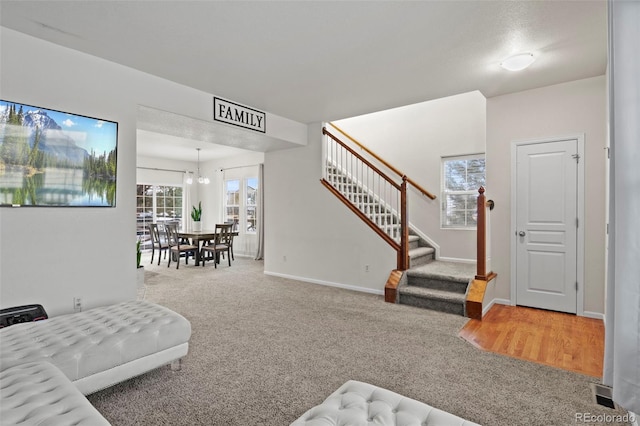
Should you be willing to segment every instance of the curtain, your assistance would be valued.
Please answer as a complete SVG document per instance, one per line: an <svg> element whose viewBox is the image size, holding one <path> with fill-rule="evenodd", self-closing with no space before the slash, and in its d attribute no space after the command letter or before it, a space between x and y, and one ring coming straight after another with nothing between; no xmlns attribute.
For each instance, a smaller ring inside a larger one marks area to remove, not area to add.
<svg viewBox="0 0 640 426"><path fill-rule="evenodd" d="M609 0L609 115L611 154L609 207L610 211L606 317L605 327L605 359L603 383L613 388L613 400L623 408L634 413L640 413L640 261L640 189L640 175L637 170L640 159L640 92L640 58L637 54L640 50L640 2L632 2Z"/></svg>
<svg viewBox="0 0 640 426"><path fill-rule="evenodd" d="M182 228L187 230L191 230L191 222L190 217L192 203L191 200L191 184L188 184L187 179L193 179L193 177L190 173L186 172L183 177L183 190L182 223Z"/></svg>
<svg viewBox="0 0 640 426"><path fill-rule="evenodd" d="M255 260L260 260L264 258L264 164L260 164L258 172L258 183L257 206L256 205L257 213L257 222L256 226L257 234L257 251L256 255Z"/></svg>

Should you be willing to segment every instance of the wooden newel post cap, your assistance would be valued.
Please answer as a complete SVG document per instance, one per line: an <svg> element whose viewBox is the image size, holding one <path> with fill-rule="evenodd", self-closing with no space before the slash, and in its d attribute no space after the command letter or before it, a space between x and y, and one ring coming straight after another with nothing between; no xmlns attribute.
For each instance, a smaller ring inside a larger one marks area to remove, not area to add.
<svg viewBox="0 0 640 426"><path fill-rule="evenodd" d="M485 190L485 189L482 185L478 190L478 191L481 195L484 194Z"/></svg>

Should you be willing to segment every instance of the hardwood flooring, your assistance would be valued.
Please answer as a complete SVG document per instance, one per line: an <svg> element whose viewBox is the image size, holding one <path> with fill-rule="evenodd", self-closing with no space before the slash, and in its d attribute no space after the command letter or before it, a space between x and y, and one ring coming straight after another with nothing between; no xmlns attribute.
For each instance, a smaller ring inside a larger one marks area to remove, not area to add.
<svg viewBox="0 0 640 426"><path fill-rule="evenodd" d="M581 317L575 315L516 306L496 305L488 311L482 320L472 319L460 330L459 336L481 349L529 361L543 364L600 378L602 374L604 351L604 329L603 320Z"/></svg>

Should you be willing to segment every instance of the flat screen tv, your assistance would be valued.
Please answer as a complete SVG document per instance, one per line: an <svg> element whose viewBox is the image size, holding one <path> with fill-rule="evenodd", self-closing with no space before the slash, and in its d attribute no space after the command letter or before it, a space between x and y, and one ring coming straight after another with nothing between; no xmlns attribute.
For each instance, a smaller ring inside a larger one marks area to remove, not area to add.
<svg viewBox="0 0 640 426"><path fill-rule="evenodd" d="M0 206L35 206L114 207L116 200L116 172L118 123L110 121L8 101L0 100Z"/></svg>

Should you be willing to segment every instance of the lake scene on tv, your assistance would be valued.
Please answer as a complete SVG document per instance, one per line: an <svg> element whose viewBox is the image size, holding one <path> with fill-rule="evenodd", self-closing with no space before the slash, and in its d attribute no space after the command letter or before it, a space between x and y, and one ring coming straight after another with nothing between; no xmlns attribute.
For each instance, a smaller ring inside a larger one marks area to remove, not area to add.
<svg viewBox="0 0 640 426"><path fill-rule="evenodd" d="M116 199L116 157L118 124L114 122L12 102L0 100L0 206L39 206L114 207Z"/></svg>

